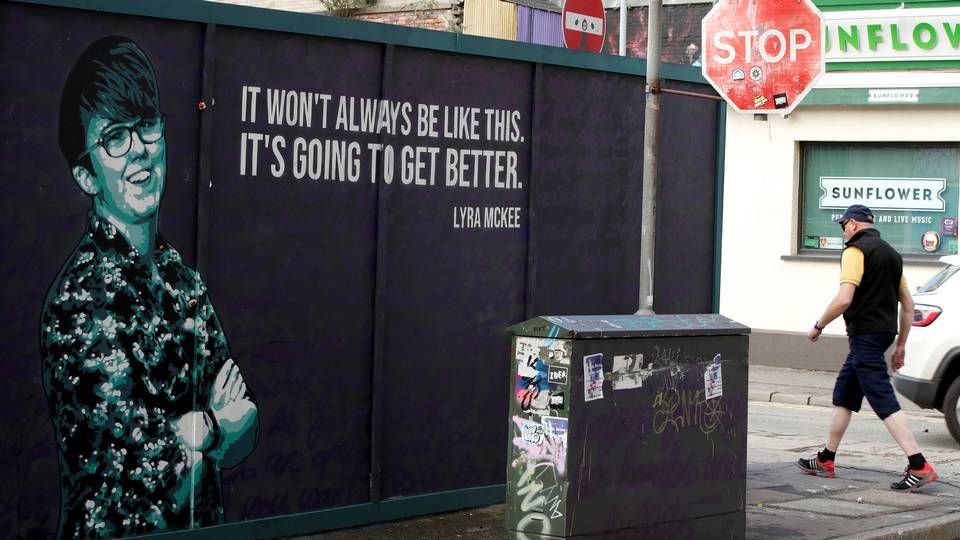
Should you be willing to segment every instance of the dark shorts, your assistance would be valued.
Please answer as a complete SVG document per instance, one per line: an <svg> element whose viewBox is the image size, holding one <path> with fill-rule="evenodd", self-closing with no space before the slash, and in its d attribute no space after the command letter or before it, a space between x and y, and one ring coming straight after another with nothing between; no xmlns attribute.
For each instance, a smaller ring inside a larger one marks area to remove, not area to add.
<svg viewBox="0 0 960 540"><path fill-rule="evenodd" d="M883 420L901 409L890 383L887 364L884 358L884 353L894 341L895 333L873 333L848 337L849 352L836 380L833 395L833 404L859 413L864 395L877 415Z"/></svg>

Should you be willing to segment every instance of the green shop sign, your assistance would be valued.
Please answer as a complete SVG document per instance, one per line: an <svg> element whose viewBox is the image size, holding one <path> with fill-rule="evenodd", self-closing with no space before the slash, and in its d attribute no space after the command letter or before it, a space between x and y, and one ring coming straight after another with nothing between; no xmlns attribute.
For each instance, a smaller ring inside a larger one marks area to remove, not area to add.
<svg viewBox="0 0 960 540"><path fill-rule="evenodd" d="M933 8L929 9L905 9L873 11L824 12L826 62L928 61L933 60L960 60L960 8Z"/></svg>
<svg viewBox="0 0 960 540"><path fill-rule="evenodd" d="M799 248L804 250L839 251L845 246L841 227L835 221L850 204L866 204L875 214L875 225L883 237L903 254L939 256L958 253L958 215L960 211L960 146L952 143L863 143L857 144L835 143L805 143L803 149L802 217Z"/></svg>

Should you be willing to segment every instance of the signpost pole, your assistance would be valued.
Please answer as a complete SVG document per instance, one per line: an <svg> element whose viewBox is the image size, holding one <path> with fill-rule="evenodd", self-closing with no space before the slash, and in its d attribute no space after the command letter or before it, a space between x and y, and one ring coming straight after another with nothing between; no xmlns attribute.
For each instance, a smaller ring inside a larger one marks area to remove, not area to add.
<svg viewBox="0 0 960 540"><path fill-rule="evenodd" d="M660 104L661 7L663 0L650 0L648 11L648 35L646 69L643 169L640 263L640 293L638 314L653 314L654 290L655 233L657 207L658 131Z"/></svg>

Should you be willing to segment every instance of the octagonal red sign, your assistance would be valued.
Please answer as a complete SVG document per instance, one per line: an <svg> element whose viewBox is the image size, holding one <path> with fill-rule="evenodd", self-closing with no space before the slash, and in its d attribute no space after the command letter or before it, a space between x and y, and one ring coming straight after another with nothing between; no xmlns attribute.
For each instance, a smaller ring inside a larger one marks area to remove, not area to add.
<svg viewBox="0 0 960 540"><path fill-rule="evenodd" d="M825 71L825 60L823 31L824 25L820 10L809 0L720 0L702 20L702 73L718 92L739 112L787 114L793 110Z"/></svg>

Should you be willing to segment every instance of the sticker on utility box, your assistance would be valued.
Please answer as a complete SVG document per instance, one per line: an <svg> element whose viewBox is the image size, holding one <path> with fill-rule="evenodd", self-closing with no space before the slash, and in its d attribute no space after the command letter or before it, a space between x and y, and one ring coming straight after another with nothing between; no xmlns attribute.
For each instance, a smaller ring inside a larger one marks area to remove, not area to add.
<svg viewBox="0 0 960 540"><path fill-rule="evenodd" d="M548 366L548 382L552 384L564 385L568 385L568 369L565 367L550 365L552 366Z"/></svg>
<svg viewBox="0 0 960 540"><path fill-rule="evenodd" d="M583 360L584 366L584 401L591 401L603 398L603 383L604 379L603 370L603 353L598 353L589 356L585 356Z"/></svg>
<svg viewBox="0 0 960 540"><path fill-rule="evenodd" d="M555 392L550 392L549 397L549 408L552 410L561 410L561 411L565 409L565 396L563 392L553 393Z"/></svg>
<svg viewBox="0 0 960 540"><path fill-rule="evenodd" d="M566 340L551 338L517 337L515 341L516 346L515 357L517 361L527 362L532 358L538 358L552 365L559 365L568 366L570 362L570 358L572 351L572 344L570 340Z"/></svg>
<svg viewBox="0 0 960 540"><path fill-rule="evenodd" d="M562 417L544 416L542 419L542 424L546 435L552 438L563 441L565 443L567 439L568 423L568 419Z"/></svg>
<svg viewBox="0 0 960 540"><path fill-rule="evenodd" d="M519 361L525 362L532 357L537 357L539 354L539 350L541 339L537 338L523 337L517 337L516 342L516 348L515 359Z"/></svg>
<svg viewBox="0 0 960 540"><path fill-rule="evenodd" d="M643 382L653 374L652 362L644 369L644 356L640 353L632 354L622 355L613 357L613 366L610 375L610 379L613 390L621 390L639 388L643 387Z"/></svg>
<svg viewBox="0 0 960 540"><path fill-rule="evenodd" d="M713 398L722 397L723 391L721 363L721 355L717 354L707 368L704 374L705 394L705 399L708 400Z"/></svg>

